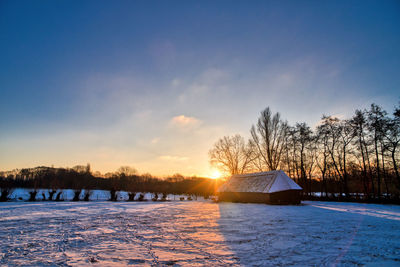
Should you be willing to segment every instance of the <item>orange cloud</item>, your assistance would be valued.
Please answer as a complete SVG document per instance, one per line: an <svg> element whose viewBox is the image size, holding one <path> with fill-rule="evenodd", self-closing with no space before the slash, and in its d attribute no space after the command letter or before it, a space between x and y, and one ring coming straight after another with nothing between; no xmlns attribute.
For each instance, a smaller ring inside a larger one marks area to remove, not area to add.
<svg viewBox="0 0 400 267"><path fill-rule="evenodd" d="M171 119L171 124L183 128L196 126L200 124L201 122L201 121L193 117L191 117L183 115L178 115L180 116L176 116Z"/></svg>
<svg viewBox="0 0 400 267"><path fill-rule="evenodd" d="M157 138L154 138L151 140L151 144L155 144L159 143L160 139L159 137L155 137Z"/></svg>

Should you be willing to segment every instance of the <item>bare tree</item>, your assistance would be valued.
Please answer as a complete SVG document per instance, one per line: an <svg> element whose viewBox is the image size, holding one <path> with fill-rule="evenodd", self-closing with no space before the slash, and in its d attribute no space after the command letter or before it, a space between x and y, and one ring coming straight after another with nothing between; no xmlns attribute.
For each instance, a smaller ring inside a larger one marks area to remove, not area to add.
<svg viewBox="0 0 400 267"><path fill-rule="evenodd" d="M396 107L392 117L388 117L386 111L376 104L372 104L370 110L356 110L352 118L343 120L330 116L324 116L314 135L311 128L304 123L297 123L293 128L281 120L279 113L273 114L269 108L263 110L256 124L251 127L251 137L247 146L241 139L242 146L247 148L249 156L246 161L247 171L266 171L278 169L282 169L303 186L304 190L309 193L313 190L312 186L316 183L320 183L322 192L328 197L328 192L344 194L346 198L350 198L350 193L364 193L363 196L367 198L371 197L380 199L385 189L387 198L398 197L400 190L399 158L400 132L400 106ZM210 152L214 163L219 164L232 173L241 173L236 154L235 145L232 145L230 137L223 137Z"/></svg>
<svg viewBox="0 0 400 267"><path fill-rule="evenodd" d="M355 114L349 122L353 129L356 139L355 146L357 151L361 156L360 165L363 177L363 181L364 193L368 196L370 192L368 184L369 186L367 171L367 162L369 162L368 155L368 151L367 146L365 142L365 139L367 123L365 112L356 109ZM370 165L368 165L368 166L370 170Z"/></svg>
<svg viewBox="0 0 400 267"><path fill-rule="evenodd" d="M309 185L309 189L310 195L312 192L312 182L315 171L317 159L318 157L318 140L319 136L310 132L309 139L306 149L306 170L308 177Z"/></svg>
<svg viewBox="0 0 400 267"><path fill-rule="evenodd" d="M249 144L246 144L243 137L239 135L235 135L233 136L225 136L217 141L209 152L210 161L211 165L216 167L222 171L231 175L240 174L246 173L249 169L251 160L253 160L252 151Z"/></svg>
<svg viewBox="0 0 400 267"><path fill-rule="evenodd" d="M386 124L386 130L383 139L385 148L390 152L393 166L394 172L396 176L397 184L397 188L400 189L400 179L397 162L396 157L397 148L399 147L400 143L400 106L396 109L394 113L393 112L394 118L392 119L388 119L388 120Z"/></svg>
<svg viewBox="0 0 400 267"><path fill-rule="evenodd" d="M347 198L349 197L348 178L347 165L348 155L350 151L350 145L355 136L354 132L349 121L345 120L346 121L342 121L342 123L340 126L341 130L340 131L340 137L342 149L342 167L341 165L343 179L343 183L345 194Z"/></svg>
<svg viewBox="0 0 400 267"><path fill-rule="evenodd" d="M9 201L12 194L14 190L15 189L4 187L2 188L1 189L0 202L4 202Z"/></svg>
<svg viewBox="0 0 400 267"><path fill-rule="evenodd" d="M128 166L122 166L117 169L117 174L120 176L130 176L137 175L138 173L138 172L135 168Z"/></svg>
<svg viewBox="0 0 400 267"><path fill-rule="evenodd" d="M341 122L338 118L330 116L323 116L322 121L322 125L328 130L329 136L329 142L328 151L331 157L332 163L342 185L342 188L346 196L349 197L348 184L347 161L348 148L350 144L354 137L352 129L348 121Z"/></svg>
<svg viewBox="0 0 400 267"><path fill-rule="evenodd" d="M326 179L327 179L326 175L328 170L329 164L328 160L329 154L328 150L329 140L329 130L326 125L322 124L317 127L317 132L318 140L317 145L318 143L319 152L317 155L317 165L321 173L322 183L321 194L322 196L322 192L325 192L325 197L327 197L327 190L328 192Z"/></svg>
<svg viewBox="0 0 400 267"><path fill-rule="evenodd" d="M377 177L377 192L378 198L380 198L381 192L381 173L379 156L379 142L381 142L383 137L383 133L382 131L384 128L384 118L386 115L386 111L382 110L383 109L379 106L375 104L371 104L371 107L369 112L368 113L369 129L371 132L374 146L375 154L376 167Z"/></svg>
<svg viewBox="0 0 400 267"><path fill-rule="evenodd" d="M281 163L281 158L284 147L284 143L288 131L288 127L287 123L281 120L279 113L273 114L268 106L266 109L262 111L256 126L253 125L251 129L251 137L252 135L251 143L254 148L258 158L263 165L263 170L275 170L279 168Z"/></svg>
<svg viewBox="0 0 400 267"><path fill-rule="evenodd" d="M299 151L301 151L299 148L299 144L297 136L297 129L294 127L289 127L288 134L289 132L289 136L288 140L291 144L287 147L290 147L291 159L290 159L292 167L293 173L293 177L296 177L297 181L300 179L301 175L299 164Z"/></svg>
<svg viewBox="0 0 400 267"><path fill-rule="evenodd" d="M299 168L301 180L306 190L309 194L311 190L310 185L311 184L307 185L307 172L308 174L307 168L308 170L307 163L307 151L312 140L312 132L309 126L305 123L297 123L295 127L293 132L294 136L293 137L296 141L297 147L293 153L296 153L296 149L299 156L298 155L299 161L297 165L296 163L298 170Z"/></svg>
<svg viewBox="0 0 400 267"><path fill-rule="evenodd" d="M288 130L286 136L285 134L284 147L282 157L282 165L281 169L285 170L288 173L289 177L294 177L294 171L292 159L292 132L294 131L292 127L288 126Z"/></svg>
<svg viewBox="0 0 400 267"><path fill-rule="evenodd" d="M79 173L90 173L91 169L90 165L88 162L86 166L84 165L77 165L71 168L74 170Z"/></svg>

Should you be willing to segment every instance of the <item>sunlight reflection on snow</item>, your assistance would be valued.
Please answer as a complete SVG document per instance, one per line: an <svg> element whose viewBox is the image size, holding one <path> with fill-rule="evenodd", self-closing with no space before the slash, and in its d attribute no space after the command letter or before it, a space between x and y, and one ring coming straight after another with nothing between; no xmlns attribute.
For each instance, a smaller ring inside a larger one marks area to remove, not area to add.
<svg viewBox="0 0 400 267"><path fill-rule="evenodd" d="M317 204L319 205L311 205L311 206L319 208L331 210L335 211L346 212L357 214L364 215L372 216L382 218L393 220L397 220L400 221L400 212L382 211L376 209L370 208L362 208L355 206L348 205L344 206L340 206L335 205L335 206L327 204L323 205L321 204Z"/></svg>

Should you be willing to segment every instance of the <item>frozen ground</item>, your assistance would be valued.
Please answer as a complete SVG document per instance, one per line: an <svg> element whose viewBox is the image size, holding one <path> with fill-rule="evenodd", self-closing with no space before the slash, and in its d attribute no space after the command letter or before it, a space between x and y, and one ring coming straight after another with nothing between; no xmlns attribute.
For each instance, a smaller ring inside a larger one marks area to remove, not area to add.
<svg viewBox="0 0 400 267"><path fill-rule="evenodd" d="M33 266L53 265L70 266L79 265L110 266L127 265L224 266L228 265L261 266L285 266L289 265L308 266L334 265L341 266L363 265L378 266L400 266L400 206L322 202L305 202L300 206L274 206L259 204L214 203L205 201L135 202L110 202L94 201L90 202L9 202L0 204L0 266L26 265Z"/></svg>

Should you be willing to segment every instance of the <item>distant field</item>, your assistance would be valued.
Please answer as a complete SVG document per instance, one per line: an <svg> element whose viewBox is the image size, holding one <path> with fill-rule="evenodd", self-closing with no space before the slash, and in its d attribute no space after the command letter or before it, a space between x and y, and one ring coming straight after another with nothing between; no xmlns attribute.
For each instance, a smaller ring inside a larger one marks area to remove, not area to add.
<svg viewBox="0 0 400 267"><path fill-rule="evenodd" d="M205 201L182 202L178 201L164 202L102 202L9 202L0 204L0 265L62 265L86 265L90 264L103 266L134 265L146 266L155 265L193 266L256 265L272 266L277 265L353 265L396 266L400 265L400 206L322 202L305 202L300 206L274 206L259 204L214 203Z"/></svg>

